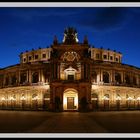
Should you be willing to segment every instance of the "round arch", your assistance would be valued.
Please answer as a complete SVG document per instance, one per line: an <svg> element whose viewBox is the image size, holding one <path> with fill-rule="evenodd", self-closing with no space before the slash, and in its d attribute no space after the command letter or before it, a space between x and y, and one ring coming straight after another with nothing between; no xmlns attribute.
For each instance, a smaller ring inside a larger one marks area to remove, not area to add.
<svg viewBox="0 0 140 140"><path fill-rule="evenodd" d="M66 89L63 93L63 109L66 110L78 110L78 91L72 88L70 88Z"/></svg>

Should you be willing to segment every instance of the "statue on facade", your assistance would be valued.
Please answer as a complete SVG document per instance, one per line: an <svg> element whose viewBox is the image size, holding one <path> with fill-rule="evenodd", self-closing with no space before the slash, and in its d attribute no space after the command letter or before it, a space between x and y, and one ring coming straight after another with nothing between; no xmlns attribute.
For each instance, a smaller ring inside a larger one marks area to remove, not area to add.
<svg viewBox="0 0 140 140"><path fill-rule="evenodd" d="M76 29L73 28L73 27L69 27L64 30L64 34L63 43L66 44L73 44L78 43L77 33Z"/></svg>

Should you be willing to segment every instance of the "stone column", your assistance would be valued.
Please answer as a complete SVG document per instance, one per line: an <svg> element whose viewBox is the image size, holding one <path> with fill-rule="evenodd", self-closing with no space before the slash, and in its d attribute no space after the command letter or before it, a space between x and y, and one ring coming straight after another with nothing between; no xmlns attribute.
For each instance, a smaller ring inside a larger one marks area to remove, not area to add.
<svg viewBox="0 0 140 140"><path fill-rule="evenodd" d="M139 76L137 74L136 79L137 85L139 85Z"/></svg>
<svg viewBox="0 0 140 140"><path fill-rule="evenodd" d="M4 73L3 82L3 87L5 87L6 79L6 77Z"/></svg>
<svg viewBox="0 0 140 140"><path fill-rule="evenodd" d="M130 75L130 84L133 84L133 76L131 72Z"/></svg>
<svg viewBox="0 0 140 140"><path fill-rule="evenodd" d="M30 69L28 75L29 73L29 83L32 83L32 74Z"/></svg>
<svg viewBox="0 0 140 140"><path fill-rule="evenodd" d="M110 83L113 83L113 77L114 75L113 70L111 70L110 75Z"/></svg>
<svg viewBox="0 0 140 140"><path fill-rule="evenodd" d="M57 67L58 65L57 74L57 79L60 79L60 63L58 63Z"/></svg>
<svg viewBox="0 0 140 140"><path fill-rule="evenodd" d="M44 81L44 76L43 69L41 69L41 78L42 80L40 81L44 83L45 79Z"/></svg>
<svg viewBox="0 0 140 140"><path fill-rule="evenodd" d="M19 69L18 78L18 83L16 84L20 85L20 71Z"/></svg>
<svg viewBox="0 0 140 140"><path fill-rule="evenodd" d="M103 73L101 69L100 70L100 82L103 82Z"/></svg>
<svg viewBox="0 0 140 140"><path fill-rule="evenodd" d="M81 79L84 79L84 66L85 65L81 64Z"/></svg>
<svg viewBox="0 0 140 140"><path fill-rule="evenodd" d="M121 83L123 83L123 72L122 71L120 72L121 78Z"/></svg>
<svg viewBox="0 0 140 140"><path fill-rule="evenodd" d="M27 69L26 74L26 81L29 82L29 71Z"/></svg>
<svg viewBox="0 0 140 140"><path fill-rule="evenodd" d="M39 81L37 82L41 82L42 81L41 74L41 69L38 70Z"/></svg>

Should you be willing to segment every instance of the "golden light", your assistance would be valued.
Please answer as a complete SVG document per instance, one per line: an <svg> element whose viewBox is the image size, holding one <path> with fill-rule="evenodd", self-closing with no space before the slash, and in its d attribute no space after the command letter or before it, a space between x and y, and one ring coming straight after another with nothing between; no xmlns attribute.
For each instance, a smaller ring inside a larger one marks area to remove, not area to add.
<svg viewBox="0 0 140 140"><path fill-rule="evenodd" d="M139 96L136 100L140 101L140 97Z"/></svg>
<svg viewBox="0 0 140 140"><path fill-rule="evenodd" d="M101 99L105 100L109 100L110 99L106 96L105 96Z"/></svg>
<svg viewBox="0 0 140 140"><path fill-rule="evenodd" d="M132 97L128 97L127 100L131 100L130 101L134 99Z"/></svg>
<svg viewBox="0 0 140 140"><path fill-rule="evenodd" d="M25 100L27 99L23 96L19 99L24 100Z"/></svg>
<svg viewBox="0 0 140 140"><path fill-rule="evenodd" d="M116 100L121 100L121 98L122 97L118 96L117 95Z"/></svg>
<svg viewBox="0 0 140 140"><path fill-rule="evenodd" d="M36 96L31 99L33 100L39 100L39 98L40 97Z"/></svg>
<svg viewBox="0 0 140 140"><path fill-rule="evenodd" d="M97 100L97 98L91 98L91 100Z"/></svg>
<svg viewBox="0 0 140 140"><path fill-rule="evenodd" d="M10 97L10 100L17 100L13 97Z"/></svg>
<svg viewBox="0 0 140 140"><path fill-rule="evenodd" d="M78 94L76 90L72 89L68 89L64 92L63 99L63 109L66 110L67 110L67 101L69 97L73 97L74 98L74 102L75 110L79 109L78 108Z"/></svg>
<svg viewBox="0 0 140 140"><path fill-rule="evenodd" d="M3 97L0 99L3 101L7 100Z"/></svg>
<svg viewBox="0 0 140 140"><path fill-rule="evenodd" d="M100 87L97 85L92 84L92 89L98 89Z"/></svg>

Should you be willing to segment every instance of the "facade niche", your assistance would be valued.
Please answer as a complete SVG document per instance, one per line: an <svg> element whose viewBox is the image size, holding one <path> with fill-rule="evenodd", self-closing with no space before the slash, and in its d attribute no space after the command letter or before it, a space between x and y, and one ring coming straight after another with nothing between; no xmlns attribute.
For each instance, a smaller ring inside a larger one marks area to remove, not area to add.
<svg viewBox="0 0 140 140"><path fill-rule="evenodd" d="M20 80L20 84L24 84L27 80L27 78L26 73L22 73L24 74L21 74Z"/></svg>
<svg viewBox="0 0 140 140"><path fill-rule="evenodd" d="M130 77L127 75L125 75L125 82L126 84L130 84Z"/></svg>
<svg viewBox="0 0 140 140"><path fill-rule="evenodd" d="M9 77L6 77L5 82L5 86L8 86L9 84Z"/></svg>
<svg viewBox="0 0 140 140"><path fill-rule="evenodd" d="M15 75L13 76L12 76L11 80L11 84L14 85L16 84L17 79Z"/></svg>
<svg viewBox="0 0 140 140"><path fill-rule="evenodd" d="M105 83L109 83L109 73L107 72L103 72L103 82Z"/></svg>
<svg viewBox="0 0 140 140"><path fill-rule="evenodd" d="M115 73L115 80L116 84L121 84L121 74L119 73Z"/></svg>
<svg viewBox="0 0 140 140"><path fill-rule="evenodd" d="M39 75L38 72L34 72L32 75L32 83L38 83L39 79Z"/></svg>
<svg viewBox="0 0 140 140"><path fill-rule="evenodd" d="M136 85L137 85L136 77L134 75L133 80L133 84Z"/></svg>

